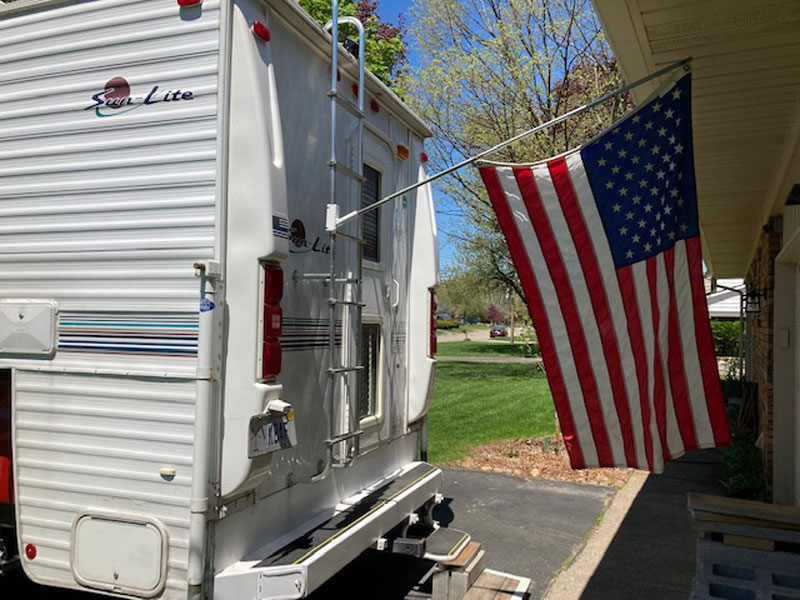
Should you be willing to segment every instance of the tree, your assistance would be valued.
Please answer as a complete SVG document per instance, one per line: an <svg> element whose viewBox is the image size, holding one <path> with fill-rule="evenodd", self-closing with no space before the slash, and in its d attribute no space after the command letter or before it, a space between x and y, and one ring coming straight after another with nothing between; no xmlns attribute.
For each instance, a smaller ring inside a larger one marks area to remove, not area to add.
<svg viewBox="0 0 800 600"><path fill-rule="evenodd" d="M490 301L490 295L485 282L476 279L474 275L461 269L451 269L444 270L437 293L439 306L451 314L455 318L463 319L469 321L484 319L486 306Z"/></svg>
<svg viewBox="0 0 800 600"><path fill-rule="evenodd" d="M494 324L501 323L504 319L504 313L493 303L488 306L486 313L488 321Z"/></svg>
<svg viewBox="0 0 800 600"><path fill-rule="evenodd" d="M589 0L417 0L413 8L410 32L421 65L403 81L408 100L431 125L436 135L428 148L432 170L440 170L563 113L621 85L621 79ZM462 267L479 279L516 292L522 298L522 290L477 170L464 169L443 180L438 190L451 199L462 223L470 224L451 234L456 240ZM631 102L626 98L620 98L510 146L491 159L512 162L533 162L566 151L595 135L621 115Z"/></svg>
<svg viewBox="0 0 800 600"><path fill-rule="evenodd" d="M397 25L382 21L378 13L378 2L374 0L341 0L339 4L339 16L356 16L365 26L365 59L366 67L389 87L394 87L405 72L407 61L407 47L404 37L404 25L401 17ZM332 0L300 0L300 5L322 26L332 19ZM340 41L347 39L357 43L358 37L354 27L348 26L341 26Z"/></svg>

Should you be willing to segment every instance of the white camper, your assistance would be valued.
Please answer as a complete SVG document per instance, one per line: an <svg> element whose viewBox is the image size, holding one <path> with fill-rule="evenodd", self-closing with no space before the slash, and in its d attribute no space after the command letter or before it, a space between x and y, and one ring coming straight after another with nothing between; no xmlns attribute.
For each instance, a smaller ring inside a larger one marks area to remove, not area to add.
<svg viewBox="0 0 800 600"><path fill-rule="evenodd" d="M332 54L331 37L292 2L284 0L24 0L0 6L0 514L0 570L17 561L34 583L128 597L250 599L303 598L369 546L417 554L437 552L406 530L419 518L424 525L439 491L441 472L418 458L434 373L432 328L438 275L436 233L430 188L422 187L336 228L330 222L425 177L425 124L341 46ZM460 535L437 558L453 556L468 540Z"/></svg>

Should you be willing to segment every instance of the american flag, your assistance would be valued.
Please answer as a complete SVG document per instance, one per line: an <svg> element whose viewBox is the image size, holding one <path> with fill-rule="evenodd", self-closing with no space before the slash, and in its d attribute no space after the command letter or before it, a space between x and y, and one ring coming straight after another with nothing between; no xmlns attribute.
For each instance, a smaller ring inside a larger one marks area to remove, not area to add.
<svg viewBox="0 0 800 600"><path fill-rule="evenodd" d="M627 466L661 473L664 461L682 455L686 450L726 445L730 440L705 299L693 161L690 75L685 75L669 88L581 148L542 163L514 166L485 163L480 170L519 276L538 337L546 372L573 468Z"/></svg>

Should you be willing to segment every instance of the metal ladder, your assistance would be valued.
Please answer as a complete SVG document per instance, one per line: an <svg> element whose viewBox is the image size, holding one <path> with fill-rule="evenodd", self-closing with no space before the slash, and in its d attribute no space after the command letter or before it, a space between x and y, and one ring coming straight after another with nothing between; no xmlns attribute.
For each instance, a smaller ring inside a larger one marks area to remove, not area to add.
<svg viewBox="0 0 800 600"><path fill-rule="evenodd" d="M326 25L332 36L331 87L327 94L331 102L331 141L330 158L327 164L330 169L330 200L326 212L326 230L329 235L329 250L330 267L327 279L329 288L328 377L326 412L328 423L328 462L332 468L350 467L358 458L360 448L359 409L359 377L365 367L361 363L362 280L363 241L360 235L360 222L355 220L346 227L338 224L340 206L337 200L337 184L339 174L354 181L356 208L360 207L364 179L363 162L365 35L362 23L355 17L338 17L338 2L333 1L333 20ZM337 88L338 74L338 26L343 23L354 25L359 33L359 76L357 105L342 97ZM355 170L337 158L337 118L340 107L355 117L353 133L355 137ZM337 321L341 313L341 347L337 354ZM340 254L344 259L344 273L337 273ZM344 243L353 244L343 252L340 246Z"/></svg>
<svg viewBox="0 0 800 600"><path fill-rule="evenodd" d="M338 17L338 0L333 0L333 18L325 27L332 35L331 86L327 94L331 103L331 135L330 158L327 162L330 172L330 201L327 205L325 227L329 237L329 273L293 274L296 280L320 280L330 291L327 299L329 311L327 384L323 409L327 420L326 455L313 476L292 478L293 482L317 482L327 477L332 468L348 467L358 459L360 448L359 410L358 401L359 384L358 377L364 366L357 363L361 356L362 268L363 241L360 236L360 221L352 220L343 226L339 222L340 206L337 200L338 175L343 175L356 183L356 201L360 207L364 179L363 170L364 75L364 25L354 17ZM359 32L359 58L358 106L342 97L337 89L338 77L338 26L342 23L354 25ZM355 117L356 152L353 158L355 170L337 159L337 117L340 106ZM344 257L345 273L338 273L338 263L341 251L340 243L352 244ZM341 322L341 351L337 347L337 322Z"/></svg>

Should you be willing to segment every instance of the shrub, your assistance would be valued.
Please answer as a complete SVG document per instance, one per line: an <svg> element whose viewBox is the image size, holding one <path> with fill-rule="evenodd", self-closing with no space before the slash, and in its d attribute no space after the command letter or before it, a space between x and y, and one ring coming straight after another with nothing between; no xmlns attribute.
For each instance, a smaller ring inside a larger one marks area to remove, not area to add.
<svg viewBox="0 0 800 600"><path fill-rule="evenodd" d="M437 320L436 325L437 329L453 329L459 327L459 322L454 320Z"/></svg>
<svg viewBox="0 0 800 600"><path fill-rule="evenodd" d="M717 357L739 356L739 325L738 321L724 321L711 319L711 329L714 342L714 346Z"/></svg>
<svg viewBox="0 0 800 600"><path fill-rule="evenodd" d="M726 490L726 494L731 497L754 500L762 500L765 492L764 473L761 452L755 445L754 435L741 427L735 417L735 410L731 410L730 427L731 425L732 440L731 444L722 450L721 461L724 474L723 484Z"/></svg>

